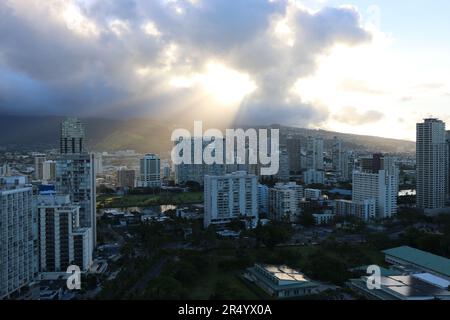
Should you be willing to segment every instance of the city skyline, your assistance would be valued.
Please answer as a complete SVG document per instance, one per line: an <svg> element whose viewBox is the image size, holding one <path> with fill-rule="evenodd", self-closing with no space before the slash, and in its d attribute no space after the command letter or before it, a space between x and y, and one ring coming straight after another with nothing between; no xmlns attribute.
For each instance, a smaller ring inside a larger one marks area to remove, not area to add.
<svg viewBox="0 0 450 320"><path fill-rule="evenodd" d="M180 121L202 120L216 124L244 123L254 125L275 123L342 132L414 140L414 124L431 115L449 121L445 107L450 101L448 76L450 67L446 58L450 50L445 42L448 23L444 13L450 4L444 1L429 3L414 0L414 5L406 6L390 1L369 2L364 0L330 1L252 1L250 6L238 1L215 1L191 0L109 3L94 0L84 1L57 0L52 2L9 0L0 5L1 24L0 67L1 113L111 117L140 117L147 116ZM423 17L415 30L413 16Z"/></svg>

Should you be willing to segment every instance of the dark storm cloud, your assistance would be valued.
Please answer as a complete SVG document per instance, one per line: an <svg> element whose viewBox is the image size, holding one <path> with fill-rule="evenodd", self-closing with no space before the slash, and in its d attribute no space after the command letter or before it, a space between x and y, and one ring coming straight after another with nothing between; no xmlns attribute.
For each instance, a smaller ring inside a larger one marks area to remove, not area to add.
<svg viewBox="0 0 450 320"><path fill-rule="evenodd" d="M316 57L328 53L335 44L356 45L370 40L370 35L360 25L358 12L352 7L326 8L314 13L295 6L288 1L272 1L253 0L241 1L219 0L178 1L157 0L153 1L135 0L114 1L110 0L55 0L44 2L33 0L7 0L0 3L0 108L12 112L121 116L130 117L145 114L172 114L189 107L186 101L196 101L200 88L182 91L169 85L172 77L202 71L209 60L219 61L229 68L248 74L257 87L256 91L245 99L238 114L240 122L254 123L287 122L294 124L320 123L329 117L327 108L302 103L301 97L292 96L290 91L297 79L311 75L316 68ZM288 45L274 33L275 24L283 19L291 32L292 44ZM156 28L157 34L147 34L144 28L149 22Z"/></svg>

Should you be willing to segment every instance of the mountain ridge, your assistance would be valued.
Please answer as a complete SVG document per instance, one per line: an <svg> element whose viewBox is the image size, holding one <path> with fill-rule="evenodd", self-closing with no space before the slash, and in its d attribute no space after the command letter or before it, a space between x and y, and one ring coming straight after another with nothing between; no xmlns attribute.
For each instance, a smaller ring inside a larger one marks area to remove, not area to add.
<svg viewBox="0 0 450 320"><path fill-rule="evenodd" d="M108 151L132 149L142 153L151 152L157 153L163 156L168 156L172 146L171 137L171 132L179 126L169 122L150 118L123 119L89 118L79 118L86 124L87 142L92 151ZM0 145L12 149L28 146L30 148L57 148L59 141L59 130L61 121L67 117L59 116L20 116L0 115ZM366 150L375 152L398 153L413 153L415 149L415 142L405 140L336 132L320 129L308 129L276 124L268 126L252 126L254 128L279 128L282 135L291 135L304 137L309 136L321 137L329 141L335 136L342 139L345 147L357 150ZM251 126L236 126L246 129Z"/></svg>

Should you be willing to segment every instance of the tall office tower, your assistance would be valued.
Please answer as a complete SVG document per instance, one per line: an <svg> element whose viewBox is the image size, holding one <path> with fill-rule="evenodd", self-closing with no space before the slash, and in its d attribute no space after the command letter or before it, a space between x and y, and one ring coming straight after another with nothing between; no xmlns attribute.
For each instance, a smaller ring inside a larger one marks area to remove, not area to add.
<svg viewBox="0 0 450 320"><path fill-rule="evenodd" d="M373 199L376 203L377 218L383 219L392 217L397 211L397 193L396 180L394 175L389 175L385 170L381 170L377 173L357 172L353 172L353 189L352 198L353 202L359 203Z"/></svg>
<svg viewBox="0 0 450 320"><path fill-rule="evenodd" d="M288 137L286 141L287 148L287 152L289 157L289 170L291 175L300 175L302 170L301 163L301 140L300 138L292 137Z"/></svg>
<svg viewBox="0 0 450 320"><path fill-rule="evenodd" d="M135 170L130 169L124 168L120 168L117 172L117 186L121 188L134 188L135 186Z"/></svg>
<svg viewBox="0 0 450 320"><path fill-rule="evenodd" d="M446 190L448 155L446 144L446 138L445 123L441 120L429 118L431 119L425 119L423 123L417 123L416 154L417 196L417 207L424 209L427 211L445 208Z"/></svg>
<svg viewBox="0 0 450 320"><path fill-rule="evenodd" d="M293 222L297 219L301 212L300 203L303 197L303 187L300 185L298 185L294 182L290 182L285 184L281 183L276 184L273 188L269 189L269 213L272 219L278 221L286 221Z"/></svg>
<svg viewBox="0 0 450 320"><path fill-rule="evenodd" d="M43 180L48 181L55 181L56 177L56 161L52 160L48 160L43 163Z"/></svg>
<svg viewBox="0 0 450 320"><path fill-rule="evenodd" d="M26 185L26 178L22 176L16 177L0 177L0 299L7 297L18 290L26 286L32 282L37 272L37 239L35 229L36 221L32 206L32 200L33 194L31 186Z"/></svg>
<svg viewBox="0 0 450 320"><path fill-rule="evenodd" d="M83 271L87 271L92 263L92 248L88 247L92 244L92 240L89 239L92 235L89 228L81 228L79 225L79 207L71 204L69 195L38 195L36 201L36 206L38 222L39 262L39 271L44 273L55 272L60 272L65 273L70 265L77 265Z"/></svg>
<svg viewBox="0 0 450 320"><path fill-rule="evenodd" d="M80 207L80 226L86 228L91 228L93 245L90 247L95 248L96 244L96 184L95 161L95 155L87 152L84 143L85 136L84 127L78 119L66 119L61 126L61 154L58 156L56 168L56 190L58 194L66 194L70 195L71 203Z"/></svg>
<svg viewBox="0 0 450 320"><path fill-rule="evenodd" d="M160 163L160 159L157 155L153 154L146 154L140 161L140 169L139 182L137 186L147 188L157 188L161 187Z"/></svg>
<svg viewBox="0 0 450 320"><path fill-rule="evenodd" d="M233 173L220 176L212 176L206 175L204 185L204 207L205 211L204 218L204 227L206 228L213 224L226 224L230 222L234 219L245 219L248 223L247 227L256 227L258 220L258 202L257 198L258 190L258 179L256 175L250 175L243 171Z"/></svg>
<svg viewBox="0 0 450 320"><path fill-rule="evenodd" d="M342 168L341 166L342 164L341 158L342 154L342 142L339 138L335 137L334 136L332 147L332 162L333 170L337 172L341 172Z"/></svg>
<svg viewBox="0 0 450 320"><path fill-rule="evenodd" d="M308 137L307 142L307 161L306 165L307 169L322 170L324 169L323 142L323 139L320 138Z"/></svg>
<svg viewBox="0 0 450 320"><path fill-rule="evenodd" d="M46 160L46 156L43 154L41 155L36 155L34 158L34 178L37 180L43 180L43 165Z"/></svg>
<svg viewBox="0 0 450 320"><path fill-rule="evenodd" d="M62 122L61 126L60 139L60 154L80 154L86 152L85 147L85 131L84 126L79 119L75 118L68 118Z"/></svg>

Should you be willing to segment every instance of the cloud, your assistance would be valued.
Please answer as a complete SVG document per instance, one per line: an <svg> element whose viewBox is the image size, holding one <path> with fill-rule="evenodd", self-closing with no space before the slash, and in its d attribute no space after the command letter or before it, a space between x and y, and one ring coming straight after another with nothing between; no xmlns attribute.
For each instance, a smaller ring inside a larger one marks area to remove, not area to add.
<svg viewBox="0 0 450 320"><path fill-rule="evenodd" d="M1 107L10 112L26 112L38 114L73 114L87 116L133 117L143 115L181 118L188 118L210 112L212 117L224 118L210 106L217 103L203 85L173 86L173 78L189 79L202 76L213 62L249 81L256 88L242 98L233 117L239 122L256 123L288 122L292 124L306 125L324 122L330 115L326 107L308 104L299 97L291 95L291 89L298 79L310 76L317 69L317 57L328 53L337 44L354 46L371 40L371 35L360 25L360 15L354 7L326 7L314 12L286 0L272 1L252 0L240 1L220 0L122 0L55 0L42 2L37 0L7 0L0 3L0 85Z"/></svg>
<svg viewBox="0 0 450 320"><path fill-rule="evenodd" d="M351 106L348 106L341 109L339 113L334 114L333 118L337 121L345 124L357 126L358 125L362 125L377 122L384 118L384 114L376 110L360 111L356 108Z"/></svg>

